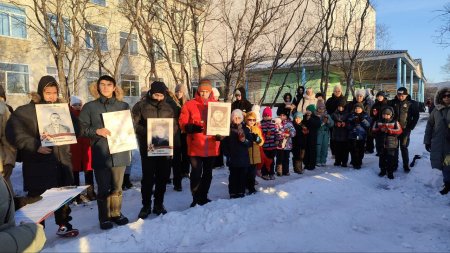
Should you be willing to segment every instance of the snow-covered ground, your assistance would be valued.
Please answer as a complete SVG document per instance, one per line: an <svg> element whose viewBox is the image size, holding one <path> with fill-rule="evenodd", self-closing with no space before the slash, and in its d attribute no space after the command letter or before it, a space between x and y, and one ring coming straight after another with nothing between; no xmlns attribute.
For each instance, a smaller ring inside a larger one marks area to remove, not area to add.
<svg viewBox="0 0 450 253"><path fill-rule="evenodd" d="M124 192L123 213L131 220L128 225L105 231L100 230L97 219L97 209L95 201L84 205L72 205L73 225L81 230L78 238L58 238L55 234L57 228L52 217L47 220L45 252L75 251L92 252L106 251L127 252L172 252L176 251L191 252L300 252L308 251L321 252L450 252L450 229L449 196L441 196L438 192L442 184L441 172L430 168L429 157L422 144L427 113L423 115L411 138L410 158L417 154L423 156L409 174L403 173L401 161L394 180L378 177L378 157L366 154L362 170L334 167L330 155L326 167L306 172L302 175L284 176L273 181L265 181L259 178L258 193L241 199L230 200L227 193L228 168L215 169L209 196L213 201L205 206L190 208L191 199L188 179L183 180L183 192L176 192L168 185L164 204L169 213L158 217L153 214L144 220L136 219L141 206L139 185L140 173L140 163L137 157L132 172L132 178L136 187ZM18 191L21 187L20 167L14 171L13 180Z"/></svg>

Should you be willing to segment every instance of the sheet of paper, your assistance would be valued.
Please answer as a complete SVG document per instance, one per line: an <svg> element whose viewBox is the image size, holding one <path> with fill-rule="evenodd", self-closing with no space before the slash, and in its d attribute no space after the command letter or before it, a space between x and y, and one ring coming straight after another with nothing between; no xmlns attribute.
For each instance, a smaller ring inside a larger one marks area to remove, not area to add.
<svg viewBox="0 0 450 253"><path fill-rule="evenodd" d="M123 110L114 112L102 113L103 118L105 127L111 132L111 135L107 137L110 154L118 153L132 150L138 148L133 124L130 110Z"/></svg>

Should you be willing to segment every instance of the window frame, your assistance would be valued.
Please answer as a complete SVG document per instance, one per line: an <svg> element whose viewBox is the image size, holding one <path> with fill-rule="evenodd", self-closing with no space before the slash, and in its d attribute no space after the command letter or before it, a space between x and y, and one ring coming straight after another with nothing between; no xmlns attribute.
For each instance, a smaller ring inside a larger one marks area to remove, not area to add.
<svg viewBox="0 0 450 253"><path fill-rule="evenodd" d="M105 0L90 0L89 2L96 5L104 7L108 6L107 5L107 1ZM104 5L103 3L104 1Z"/></svg>
<svg viewBox="0 0 450 253"><path fill-rule="evenodd" d="M1 37L5 37L10 38L26 40L28 39L27 20L25 9L4 3L0 2L0 15L4 13L7 17L8 21L8 35L2 34L0 34ZM22 32L24 32L24 36L14 36L14 27L18 24L13 24L13 19L23 24L23 28ZM19 16L21 19L23 20L19 20ZM13 11L15 10L16 12Z"/></svg>
<svg viewBox="0 0 450 253"><path fill-rule="evenodd" d="M98 38L98 34L104 35L104 45L103 43L99 43L100 47L100 51L105 52L109 51L108 42L108 29L105 27L98 25L93 24L89 24L87 25L86 26L86 37L85 41L86 43L86 48L92 50L96 49L94 43L95 45L94 40L97 35L97 39ZM92 32L92 37L91 35ZM105 46L106 48L103 47Z"/></svg>
<svg viewBox="0 0 450 253"><path fill-rule="evenodd" d="M10 63L0 62L0 72L3 73L4 77L4 82L0 78L0 84L3 84L5 91L6 94L11 95L24 95L29 93L30 91L30 70L29 65L25 64L15 63ZM10 92L9 89L8 79L9 81L8 75L9 73L26 75L25 76L25 81L24 88L25 88L24 92ZM18 65L21 67L26 68L26 71L8 70L4 70L2 65L6 65L9 67L13 65Z"/></svg>
<svg viewBox="0 0 450 253"><path fill-rule="evenodd" d="M131 38L130 39L127 43L125 54L135 56L139 54L139 49L138 44L139 46L138 39L138 38L136 34L131 34ZM119 36L119 40L120 48L122 48L123 44L124 43L125 43L129 34L129 33L124 32L120 32ZM131 49L133 44L135 44L135 48L137 49L133 53Z"/></svg>
<svg viewBox="0 0 450 253"><path fill-rule="evenodd" d="M139 75L127 74L121 74L120 79L120 85L121 87L124 92L124 96L129 97L136 97L140 96L140 86ZM138 85L134 87L135 89L135 95L132 94L132 87L133 83ZM128 93L125 93L126 89L124 88L124 84L129 85ZM133 78L128 78L131 77Z"/></svg>
<svg viewBox="0 0 450 253"><path fill-rule="evenodd" d="M64 30L64 41L66 45L71 45L72 39L72 34L70 28L70 22L68 18L64 18L63 16ZM48 17L50 21L50 35L54 43L55 42L56 44L57 41L56 34L55 34L53 29L56 24L57 24L56 20L57 16L56 15L52 13L48 13ZM59 30L59 25L58 28ZM55 19L55 23L54 21Z"/></svg>

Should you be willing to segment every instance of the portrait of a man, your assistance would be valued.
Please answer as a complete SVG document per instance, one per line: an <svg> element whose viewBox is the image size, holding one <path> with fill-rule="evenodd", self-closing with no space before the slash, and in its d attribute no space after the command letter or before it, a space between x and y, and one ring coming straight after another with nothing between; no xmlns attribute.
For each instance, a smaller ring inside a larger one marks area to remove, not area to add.
<svg viewBox="0 0 450 253"><path fill-rule="evenodd" d="M213 127L222 127L226 126L227 120L227 108L225 107L221 107L215 106L217 107L212 108L212 115L210 121L210 126Z"/></svg>
<svg viewBox="0 0 450 253"><path fill-rule="evenodd" d="M52 135L56 134L65 133L70 133L70 129L68 126L61 124L60 125L61 119L61 118L59 114L57 113L52 113L50 116L50 121L51 123L45 126L44 126L43 130L44 134Z"/></svg>
<svg viewBox="0 0 450 253"><path fill-rule="evenodd" d="M164 122L160 122L160 123L155 124L152 126L152 130L153 136L152 134L151 144L155 147L168 147L169 145L169 138L168 134L169 128L168 124Z"/></svg>

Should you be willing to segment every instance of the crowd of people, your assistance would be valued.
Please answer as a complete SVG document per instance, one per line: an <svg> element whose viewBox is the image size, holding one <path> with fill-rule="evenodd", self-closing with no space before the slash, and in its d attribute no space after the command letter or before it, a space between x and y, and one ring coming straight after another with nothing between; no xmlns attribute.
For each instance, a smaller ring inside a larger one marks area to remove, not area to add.
<svg viewBox="0 0 450 253"><path fill-rule="evenodd" d="M247 101L245 89L239 88L234 91L235 100L231 105L230 131L227 136L207 135L208 103L218 101L219 95L209 80L201 80L194 98L186 100L186 91L179 84L172 93L163 82L152 82L150 88L132 108L123 100L123 92L112 77L104 75L89 87L94 100L84 104L79 97L72 96L69 105L78 144L47 147L41 146L36 114L36 104L65 102L60 99L58 83L52 76L45 76L40 79L36 93L32 93L32 101L10 113L4 100L0 101L1 137L2 174L11 194L13 186L9 180L15 161L21 161L24 183L28 203L38 200L41 194L49 188L80 184L79 172L84 172L85 182L89 187L84 197L88 201L97 200L99 227L105 230L128 223L128 219L121 211L123 191L129 183L131 151L110 154L107 139L111 132L106 128L102 119L102 113L126 110L131 110L142 166L141 194L143 203L138 217L144 219L152 213L159 215L167 213L164 204L164 196L171 173L174 191L182 191L181 178L188 176L192 195L191 207L208 204L213 168L222 165L224 161L230 172L228 188L230 198L239 198L256 193L257 175L264 180L274 180L278 177L289 176L291 172L301 174L308 170L326 166L329 148L334 160L333 166L352 167L357 170L362 169L364 155L374 153L379 157L379 176L394 179L394 173L398 167L399 153L401 153L403 170L406 174L410 171L408 147L411 133L419 120L419 107L404 87L397 89L395 98L389 101L385 92L379 91L374 97L370 89L356 89L353 101L347 101L339 84L334 87L332 96L325 101L322 93L314 94L313 88L298 87L294 98L289 92L283 95L283 103L277 104L276 117L271 107L261 108ZM450 191L450 122L450 90L446 88L438 91L435 100L435 107L428 122L424 141L427 150L431 151L432 167L443 170L445 187L440 193L445 194ZM147 119L154 118L173 118L173 156L146 156L149 148L147 126ZM59 226L57 234L61 236L76 236L79 232L71 226L70 206L65 204L55 212L55 221ZM439 138L440 134L445 134L448 138ZM95 174L96 192L94 185Z"/></svg>

